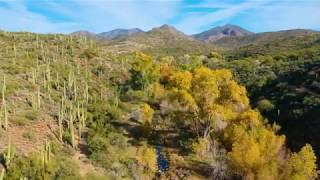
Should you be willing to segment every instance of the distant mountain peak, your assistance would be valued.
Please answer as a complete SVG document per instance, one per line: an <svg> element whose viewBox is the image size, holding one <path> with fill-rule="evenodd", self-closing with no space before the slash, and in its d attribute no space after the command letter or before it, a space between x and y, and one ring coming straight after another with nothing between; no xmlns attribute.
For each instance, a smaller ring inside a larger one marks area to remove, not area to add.
<svg viewBox="0 0 320 180"><path fill-rule="evenodd" d="M164 24L159 27L161 28L169 28L171 26L167 24Z"/></svg>
<svg viewBox="0 0 320 180"><path fill-rule="evenodd" d="M239 27L241 26L230 24L225 24L225 25L221 27Z"/></svg>
<svg viewBox="0 0 320 180"><path fill-rule="evenodd" d="M159 27L161 29L174 29L176 28L172 26L167 24L164 24Z"/></svg>
<svg viewBox="0 0 320 180"><path fill-rule="evenodd" d="M130 29L116 29L106 32L104 32L97 34L97 38L98 37L102 39L111 39L109 40L115 39L119 39L128 37L139 33L141 33L145 32L138 28L132 28Z"/></svg>
<svg viewBox="0 0 320 180"><path fill-rule="evenodd" d="M84 30L80 30L78 31L72 32L71 35L76 36L91 37L91 38L96 36L96 34L92 32Z"/></svg>
<svg viewBox="0 0 320 180"><path fill-rule="evenodd" d="M152 34L156 34L161 36L164 37L164 36L169 37L169 36L174 39L176 40L183 39L193 40L193 38L188 36L182 32L178 30L173 26L166 24L164 24L159 27L156 27L152 29L152 30L147 33Z"/></svg>
<svg viewBox="0 0 320 180"><path fill-rule="evenodd" d="M178 30L173 26L166 24L164 24L158 27L153 28L151 31L156 30L165 30L175 32L173 31L180 32L182 33L182 32Z"/></svg>
<svg viewBox="0 0 320 180"><path fill-rule="evenodd" d="M158 27L153 28L150 32L157 31L165 32L174 33L183 34L183 35L185 34L181 31L177 29L173 26L166 24L164 24Z"/></svg>
<svg viewBox="0 0 320 180"><path fill-rule="evenodd" d="M223 26L219 26L197 34L193 35L194 38L205 41L212 42L216 41L224 37L240 37L248 35L253 34L253 33L240 27L240 26L229 24L227 24Z"/></svg>

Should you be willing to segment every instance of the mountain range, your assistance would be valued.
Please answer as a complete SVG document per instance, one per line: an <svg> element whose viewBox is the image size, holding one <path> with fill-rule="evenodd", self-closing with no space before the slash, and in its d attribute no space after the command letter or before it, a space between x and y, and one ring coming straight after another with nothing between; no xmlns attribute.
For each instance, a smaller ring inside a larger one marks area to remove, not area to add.
<svg viewBox="0 0 320 180"><path fill-rule="evenodd" d="M133 28L131 29L115 29L110 31L98 33L97 34L89 31L85 31L83 30L72 32L71 35L80 36L85 36L87 37L100 39L111 40L127 38L127 37L141 33L145 32L144 31L138 28Z"/></svg>
<svg viewBox="0 0 320 180"><path fill-rule="evenodd" d="M216 27L200 33L192 35L187 35L174 27L166 24L159 27L156 27L146 32L138 28L128 29L116 29L108 32L94 33L87 31L79 31L71 33L72 35L79 36L85 36L90 38L94 38L102 42L106 46L109 51L120 53L141 50L160 53L170 54L197 53L195 54L205 53L219 49L232 49L250 45L258 44L261 49L265 49L267 45L274 42L289 41L293 41L294 44L300 44L306 40L301 41L301 38L313 38L320 33L316 31L304 29L297 29L282 31L259 33L254 33L238 26L229 24L222 26ZM277 47L277 42L272 47Z"/></svg>
<svg viewBox="0 0 320 180"><path fill-rule="evenodd" d="M176 29L175 27L166 24L159 27L153 28L152 30L145 32L133 34L124 38L108 39L110 41L103 41L108 48L105 48L110 51L120 53L140 50L149 51L160 53L170 54L185 53L191 52L196 53L205 53L214 49L214 45L200 41L193 38Z"/></svg>
<svg viewBox="0 0 320 180"><path fill-rule="evenodd" d="M72 35L81 36L94 37L98 39L113 40L127 38L134 35L146 33L151 32L157 29L168 29L169 34L170 33L174 33L188 37L183 32L179 31L175 28L172 26L165 24L157 28L153 28L151 31L145 32L139 28L125 29L115 29L110 31L98 33L96 34L92 32L86 31L78 31L71 33ZM215 27L206 31L196 34L189 36L189 38L194 38L194 39L203 41L212 42L216 41L224 37L240 37L253 34L255 33L253 33L240 27L235 25L227 24L227 25ZM180 32L178 33L175 32Z"/></svg>

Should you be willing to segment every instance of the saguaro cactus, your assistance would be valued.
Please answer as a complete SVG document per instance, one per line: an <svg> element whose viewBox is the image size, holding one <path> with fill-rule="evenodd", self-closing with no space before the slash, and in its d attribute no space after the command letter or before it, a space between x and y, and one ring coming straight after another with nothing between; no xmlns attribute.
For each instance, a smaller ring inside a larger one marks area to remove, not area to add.
<svg viewBox="0 0 320 180"><path fill-rule="evenodd" d="M75 147L75 142L74 127L73 123L74 121L73 112L70 112L69 122L69 126L71 138L71 144L74 149Z"/></svg>
<svg viewBox="0 0 320 180"><path fill-rule="evenodd" d="M43 169L47 169L46 168L50 162L51 160L51 149L50 142L46 141L44 146L42 150L41 151L41 160L43 168Z"/></svg>
<svg viewBox="0 0 320 180"><path fill-rule="evenodd" d="M39 110L41 107L41 98L40 85L37 90L38 90L37 93L37 104Z"/></svg>
<svg viewBox="0 0 320 180"><path fill-rule="evenodd" d="M8 127L8 114L6 102L5 96L6 88L6 80L5 75L3 79L2 95L2 105L1 110L4 123L3 125L4 129L7 129Z"/></svg>
<svg viewBox="0 0 320 180"><path fill-rule="evenodd" d="M72 90L74 90L73 95L74 93L74 99L76 102L77 98L77 83L75 82L77 82L75 78L74 79L74 86L73 84L74 89Z"/></svg>
<svg viewBox="0 0 320 180"><path fill-rule="evenodd" d="M89 102L89 87L88 83L86 83L85 88L85 96L86 104L90 103Z"/></svg>
<svg viewBox="0 0 320 180"><path fill-rule="evenodd" d="M16 64L17 52L15 44L13 45L14 57L14 62L13 60L14 64Z"/></svg>
<svg viewBox="0 0 320 180"><path fill-rule="evenodd" d="M4 120L4 127L6 131L8 128L8 112L6 103L5 102L3 106Z"/></svg>
<svg viewBox="0 0 320 180"><path fill-rule="evenodd" d="M3 160L4 158L6 168L8 168L9 165L13 159L15 155L15 150L11 144L11 143L9 140L8 146L6 151L3 155Z"/></svg>
<svg viewBox="0 0 320 180"><path fill-rule="evenodd" d="M38 87L37 90L37 92L33 94L32 95L32 101L31 103L33 110L39 110L41 107L41 98L40 87Z"/></svg>
<svg viewBox="0 0 320 180"><path fill-rule="evenodd" d="M59 132L59 139L62 143L63 141L63 123L62 125L63 117L63 111L60 106L59 115L58 113L58 118Z"/></svg>
<svg viewBox="0 0 320 180"><path fill-rule="evenodd" d="M6 169L2 169L0 176L0 180L4 180L5 170Z"/></svg>

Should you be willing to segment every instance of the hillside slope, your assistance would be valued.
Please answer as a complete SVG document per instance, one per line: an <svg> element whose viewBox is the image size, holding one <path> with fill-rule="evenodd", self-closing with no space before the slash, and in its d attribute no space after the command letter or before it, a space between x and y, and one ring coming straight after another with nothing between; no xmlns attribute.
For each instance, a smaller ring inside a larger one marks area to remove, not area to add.
<svg viewBox="0 0 320 180"><path fill-rule="evenodd" d="M81 31L76 31L71 33L70 35L76 36L79 37L85 37L92 38L96 38L96 34L92 32L87 31L83 31L79 30Z"/></svg>
<svg viewBox="0 0 320 180"><path fill-rule="evenodd" d="M228 37L222 38L214 42L215 45L228 49L235 49L239 47L245 46L256 45L255 47L259 47L263 46L275 49L279 46L281 46L281 41L285 41L286 42L290 41L290 43L284 43L287 44L292 44L292 47L296 46L295 45L301 43L299 44L307 43L312 36L316 36L320 34L320 33L316 31L300 29L295 29L297 30L290 30L274 32L269 32L252 34L247 36L239 37ZM267 51L270 49L266 50Z"/></svg>

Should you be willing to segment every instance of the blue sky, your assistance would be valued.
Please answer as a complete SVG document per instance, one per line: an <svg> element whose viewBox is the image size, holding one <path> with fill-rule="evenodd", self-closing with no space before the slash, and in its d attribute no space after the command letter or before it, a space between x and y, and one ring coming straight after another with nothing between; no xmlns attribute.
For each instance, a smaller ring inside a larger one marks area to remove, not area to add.
<svg viewBox="0 0 320 180"><path fill-rule="evenodd" d="M320 0L0 0L0 29L11 31L28 31L44 33L67 33L78 30L88 30L94 32L101 32L111 30L117 28L133 28L137 27L145 30L149 30L154 27L164 24L169 24L186 33L191 34L200 32L216 26L220 26L226 24L235 24L254 32L259 32L283 30L287 29L302 28L320 30Z"/></svg>

